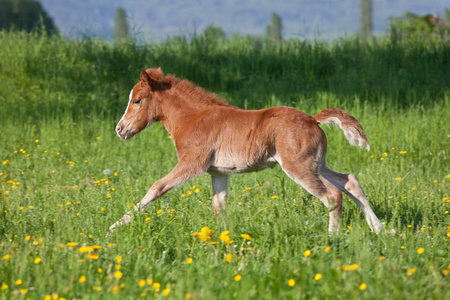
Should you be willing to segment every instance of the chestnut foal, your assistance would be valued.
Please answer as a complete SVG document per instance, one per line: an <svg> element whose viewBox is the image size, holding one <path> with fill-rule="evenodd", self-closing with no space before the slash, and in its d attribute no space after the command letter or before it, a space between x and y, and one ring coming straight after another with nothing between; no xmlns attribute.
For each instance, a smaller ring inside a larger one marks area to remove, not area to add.
<svg viewBox="0 0 450 300"><path fill-rule="evenodd" d="M291 107L279 107L250 111L231 106L215 95L195 86L189 80L181 80L173 75L163 76L162 69L141 70L140 80L130 92L128 106L116 129L117 135L123 139L129 139L155 122L161 122L171 135L180 161L168 175L154 183L145 196L134 208L109 228L108 237L117 226L131 222L133 211L143 211L152 203L168 191L182 184L188 180L208 172L212 178L213 199L212 203L217 216L225 210L230 174L262 170L278 163L286 174L310 193L320 199L329 210L329 231L339 231L339 218L342 214L342 192L348 195L361 209L371 230L378 234L382 229L382 225L373 211L355 175L338 173L330 169L326 162L327 138L318 124L337 124L343 131L351 145L369 149L369 144L360 124L355 118L338 108L322 110L318 115L311 116Z"/></svg>

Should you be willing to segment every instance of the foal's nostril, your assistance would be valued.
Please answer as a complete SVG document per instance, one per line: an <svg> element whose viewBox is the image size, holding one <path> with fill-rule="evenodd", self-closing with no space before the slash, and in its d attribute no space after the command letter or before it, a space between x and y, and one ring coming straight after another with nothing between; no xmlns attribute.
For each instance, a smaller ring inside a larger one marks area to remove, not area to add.
<svg viewBox="0 0 450 300"><path fill-rule="evenodd" d="M120 132L122 128L118 125L116 128L116 132Z"/></svg>

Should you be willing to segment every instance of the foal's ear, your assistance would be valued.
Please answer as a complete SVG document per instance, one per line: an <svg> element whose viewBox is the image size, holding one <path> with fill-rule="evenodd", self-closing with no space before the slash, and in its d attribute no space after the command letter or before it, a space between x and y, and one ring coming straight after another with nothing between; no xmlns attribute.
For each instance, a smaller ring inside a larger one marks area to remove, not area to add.
<svg viewBox="0 0 450 300"><path fill-rule="evenodd" d="M162 67L158 67L155 71L154 73L155 79L160 80L163 78L163 72L161 68Z"/></svg>
<svg viewBox="0 0 450 300"><path fill-rule="evenodd" d="M150 86L151 80L147 72L143 69L142 69L140 75L141 82L142 81L146 84Z"/></svg>

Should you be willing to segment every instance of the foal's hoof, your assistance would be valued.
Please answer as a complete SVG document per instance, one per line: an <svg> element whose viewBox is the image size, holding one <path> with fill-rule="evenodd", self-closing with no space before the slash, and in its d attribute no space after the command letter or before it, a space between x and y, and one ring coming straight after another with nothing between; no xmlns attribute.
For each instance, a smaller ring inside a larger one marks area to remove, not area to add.
<svg viewBox="0 0 450 300"><path fill-rule="evenodd" d="M374 225L374 228L372 229L374 233L375 232L377 235L380 234L382 232L383 226L380 222L379 224Z"/></svg>
<svg viewBox="0 0 450 300"><path fill-rule="evenodd" d="M105 237L106 238L107 238L111 237L113 233L113 229L109 229Z"/></svg>

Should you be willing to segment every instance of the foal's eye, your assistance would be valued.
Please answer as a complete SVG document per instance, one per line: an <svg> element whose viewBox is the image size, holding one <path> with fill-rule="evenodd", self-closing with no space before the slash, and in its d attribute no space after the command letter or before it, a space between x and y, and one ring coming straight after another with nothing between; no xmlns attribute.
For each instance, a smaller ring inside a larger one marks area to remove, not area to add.
<svg viewBox="0 0 450 300"><path fill-rule="evenodd" d="M143 99L136 99L138 100L134 100L133 103L136 104L140 104Z"/></svg>

